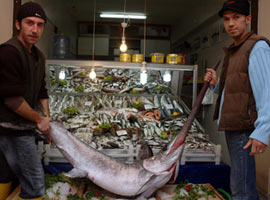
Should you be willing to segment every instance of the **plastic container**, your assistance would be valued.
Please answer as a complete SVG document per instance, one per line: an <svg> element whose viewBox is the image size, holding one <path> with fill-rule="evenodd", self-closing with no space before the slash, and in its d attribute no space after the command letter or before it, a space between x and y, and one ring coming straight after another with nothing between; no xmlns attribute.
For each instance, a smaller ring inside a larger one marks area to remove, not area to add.
<svg viewBox="0 0 270 200"><path fill-rule="evenodd" d="M69 58L70 56L70 39L66 36L56 36L54 37L53 52L53 57L56 58L60 58L64 59L65 58Z"/></svg>
<svg viewBox="0 0 270 200"><path fill-rule="evenodd" d="M150 54L151 58L151 62L154 63L164 63L164 54L162 53L154 53Z"/></svg>

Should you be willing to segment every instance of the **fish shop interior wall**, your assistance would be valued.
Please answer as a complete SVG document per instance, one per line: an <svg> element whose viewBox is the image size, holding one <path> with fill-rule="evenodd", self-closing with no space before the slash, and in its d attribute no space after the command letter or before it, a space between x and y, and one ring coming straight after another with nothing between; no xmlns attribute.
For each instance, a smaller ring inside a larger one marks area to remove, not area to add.
<svg viewBox="0 0 270 200"><path fill-rule="evenodd" d="M270 154L269 147L268 147L266 152L262 155L256 156L257 177L257 186L260 191L268 196L268 200L270 197ZM270 28L269 24L270 14L269 9L270 11L270 1L268 0L259 0L258 15L258 34L262 35L270 39Z"/></svg>
<svg viewBox="0 0 270 200"><path fill-rule="evenodd" d="M13 14L12 16L13 10L13 1L9 0L1 0L0 13L0 24L1 30L0 39L0 43L2 43L8 40L12 35L13 19Z"/></svg>
<svg viewBox="0 0 270 200"><path fill-rule="evenodd" d="M191 8L192 12L196 13L195 18L191 21L187 18L183 18L183 21L179 22L179 26L172 27L172 51L177 53L179 52L186 53L187 57L186 60L188 64L198 64L198 79L202 80L204 73L204 69L207 64L205 59L201 56L209 56L202 53L205 49L210 49L218 43L224 40L226 36L224 34L221 34L222 29L222 25L217 14L223 4L224 0L216 0L214 1L210 0L208 1L201 1L202 5L198 10L194 12ZM208 10L206 15L205 10ZM201 18L200 20L196 18Z"/></svg>
<svg viewBox="0 0 270 200"><path fill-rule="evenodd" d="M209 16L211 16L217 13L217 12L221 7L224 1L225 0L204 0L196 3L200 3L200 6L196 5L192 5L192 7L186 9L193 13L194 13L195 17L191 20L185 16L182 16L178 26L173 26L172 29L172 33L171 37L172 39L172 43L174 43L179 40L183 40L181 39L190 33L192 30L196 29L202 22L207 20ZM179 13L176 15L185 15L185 13Z"/></svg>
<svg viewBox="0 0 270 200"><path fill-rule="evenodd" d="M54 36L59 35L64 36L68 36L70 40L70 49L71 55L69 56L75 55L76 49L77 24L76 23L73 19L68 10L68 8L66 8L66 4L62 1L56 0L58 1L52 0L31 0L32 1L38 3L45 9L48 19L42 38L38 43L38 47L42 49L48 58L52 58L53 54L53 50ZM22 3L28 2L29 0L22 0Z"/></svg>
<svg viewBox="0 0 270 200"><path fill-rule="evenodd" d="M203 79L204 74L207 67L213 67L217 62L219 60L223 61L224 52L222 48L229 45L232 41L227 35L224 31L223 26L223 21L218 16L216 12L212 17L208 18L205 22L192 31L190 32L189 36L182 38L191 45L191 50L190 48L187 55L190 58L195 55L197 60L189 61L198 64L198 79ZM216 144L221 144L222 148L222 161L230 165L230 160L225 139L224 133L218 131L217 125L216 121L213 121L214 104L210 105L201 106L202 116L202 120L201 124L205 129L206 134L208 134L211 141ZM221 70L222 63L221 63L218 69L219 74ZM215 99L217 98L215 94Z"/></svg>

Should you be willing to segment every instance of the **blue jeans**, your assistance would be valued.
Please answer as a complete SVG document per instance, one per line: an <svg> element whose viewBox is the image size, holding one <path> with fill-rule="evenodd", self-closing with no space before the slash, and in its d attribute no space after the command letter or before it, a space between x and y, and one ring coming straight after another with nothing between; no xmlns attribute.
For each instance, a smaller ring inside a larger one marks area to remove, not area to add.
<svg viewBox="0 0 270 200"><path fill-rule="evenodd" d="M6 183L13 180L11 179L15 176L17 177L22 187L21 191L19 196L24 199L31 199L43 196L45 188L44 181L44 173L40 159L38 153L34 135L16 136L0 135L0 182Z"/></svg>
<svg viewBox="0 0 270 200"><path fill-rule="evenodd" d="M256 188L256 169L255 160L254 156L250 156L251 147L246 150L242 149L247 143L249 139L249 135L250 135L252 131L225 131L226 139L229 152L231 161L231 167L230 184L232 195L233 200L259 200L258 194Z"/></svg>

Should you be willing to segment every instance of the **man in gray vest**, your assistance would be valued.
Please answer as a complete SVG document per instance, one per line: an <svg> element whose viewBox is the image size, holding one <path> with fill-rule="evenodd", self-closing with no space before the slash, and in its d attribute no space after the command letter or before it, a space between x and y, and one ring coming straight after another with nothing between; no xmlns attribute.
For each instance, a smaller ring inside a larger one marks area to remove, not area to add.
<svg viewBox="0 0 270 200"><path fill-rule="evenodd" d="M265 38L250 32L248 27L251 21L250 8L248 0L229 0L224 3L222 8L219 12L219 16L223 18L224 26L228 35L232 38L233 42L228 48L225 48L225 56L221 73L219 78L214 70L208 68L204 80L214 86L219 96L216 103L216 107L214 115L214 119L218 119L219 131L225 131L226 140L231 160L231 190L233 200L258 200L258 194L256 188L256 172L254 155L263 153L269 143L270 125L270 86L269 82L270 72L270 54L269 41Z"/></svg>
<svg viewBox="0 0 270 200"><path fill-rule="evenodd" d="M41 199L44 194L44 173L35 142L34 129L35 125L41 132L49 133L50 129L50 122L47 90L45 87L45 57L35 45L39 40L43 32L46 21L46 15L42 7L38 3L29 2L22 5L18 11L15 25L18 32L17 36L11 39L0 46L0 200L5 199L9 193L11 182L16 176L21 185L21 191L19 195L19 199ZM19 130L13 126L20 127L20 124L28 124L33 129ZM44 115L42 115L35 111L39 107Z"/></svg>

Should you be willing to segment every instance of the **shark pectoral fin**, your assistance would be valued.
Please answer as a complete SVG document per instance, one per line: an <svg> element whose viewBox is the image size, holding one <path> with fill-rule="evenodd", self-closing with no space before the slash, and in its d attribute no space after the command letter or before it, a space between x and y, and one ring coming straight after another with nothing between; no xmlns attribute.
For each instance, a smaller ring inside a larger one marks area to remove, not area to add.
<svg viewBox="0 0 270 200"><path fill-rule="evenodd" d="M77 168L73 168L73 169L66 173L63 174L66 176L72 178L82 178L87 176L87 172L86 172L82 170Z"/></svg>

